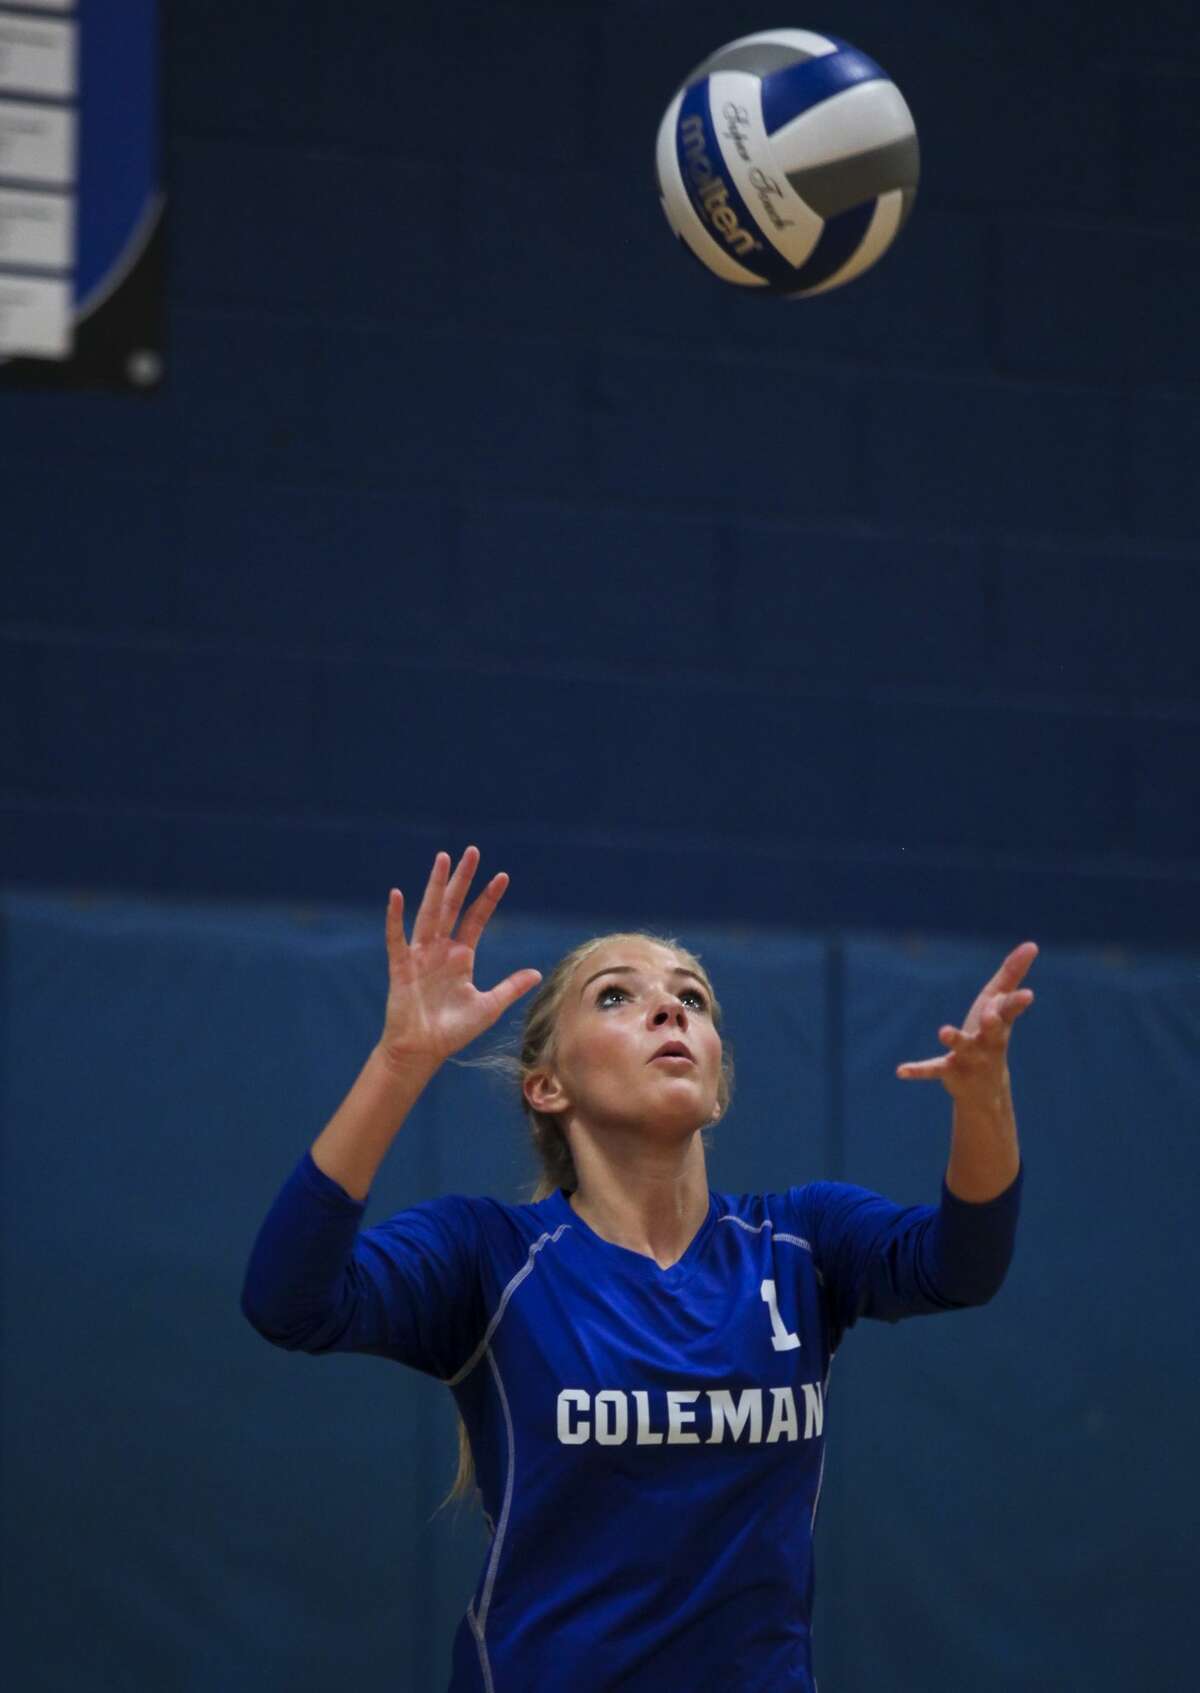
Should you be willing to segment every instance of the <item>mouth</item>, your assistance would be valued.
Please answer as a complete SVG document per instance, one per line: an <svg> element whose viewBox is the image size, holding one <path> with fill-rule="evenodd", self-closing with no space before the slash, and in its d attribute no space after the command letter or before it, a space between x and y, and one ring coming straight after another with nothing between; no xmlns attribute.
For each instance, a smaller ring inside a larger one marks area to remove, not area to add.
<svg viewBox="0 0 1200 1693"><path fill-rule="evenodd" d="M687 1048L680 1042L668 1042L653 1055L651 1062L673 1062L694 1063L692 1056Z"/></svg>

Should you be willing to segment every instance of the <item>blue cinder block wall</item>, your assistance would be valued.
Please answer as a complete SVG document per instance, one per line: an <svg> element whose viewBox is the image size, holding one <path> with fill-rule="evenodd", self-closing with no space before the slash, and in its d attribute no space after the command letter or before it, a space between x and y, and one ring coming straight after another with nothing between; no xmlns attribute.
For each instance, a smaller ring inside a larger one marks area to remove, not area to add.
<svg viewBox="0 0 1200 1693"><path fill-rule="evenodd" d="M775 921L1170 943L1200 939L1200 665L1196 664L1200 418L1200 49L1186 7L1152 0L1132 33L1113 4L1053 7L1037 21L995 0L960 9L858 3L783 21L833 29L875 55L905 91L922 137L923 181L913 219L881 266L834 296L783 305L720 286L676 252L652 188L652 137L676 81L717 43L779 21L754 4L389 4L386 0L215 0L167 10L167 149L170 193L170 376L156 396L0 392L4 543L0 874L11 883L222 896L381 902L392 883L415 885L437 849L478 839L488 868L510 869L514 910L603 910L624 921Z"/></svg>

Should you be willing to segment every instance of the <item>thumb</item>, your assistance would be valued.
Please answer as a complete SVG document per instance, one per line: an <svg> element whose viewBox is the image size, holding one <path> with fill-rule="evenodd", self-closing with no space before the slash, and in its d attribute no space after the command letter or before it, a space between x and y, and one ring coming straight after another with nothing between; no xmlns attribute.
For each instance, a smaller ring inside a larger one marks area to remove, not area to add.
<svg viewBox="0 0 1200 1693"><path fill-rule="evenodd" d="M493 1022L497 1020L522 996L538 985L542 979L542 973L532 968L515 972L497 984L484 996Z"/></svg>

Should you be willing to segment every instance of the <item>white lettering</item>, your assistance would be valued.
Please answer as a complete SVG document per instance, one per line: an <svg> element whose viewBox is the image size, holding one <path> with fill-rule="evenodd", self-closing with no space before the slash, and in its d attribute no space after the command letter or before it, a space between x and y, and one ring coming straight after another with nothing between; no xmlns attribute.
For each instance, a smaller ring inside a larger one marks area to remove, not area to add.
<svg viewBox="0 0 1200 1693"><path fill-rule="evenodd" d="M667 1433L651 1428L650 1390L631 1390L634 1403L634 1442L639 1445L683 1444L764 1443L763 1388L745 1388L735 1392L727 1389L694 1390L666 1389L658 1403L665 1404ZM563 1445L597 1444L612 1446L627 1444L631 1438L629 1394L619 1389L600 1390L593 1396L583 1389L562 1389L557 1397L557 1439ZM802 1384L805 1414L802 1436L796 1399L792 1386L771 1386L771 1415L765 1443L794 1442L822 1437L825 1407L820 1383ZM695 1430L698 1416L697 1401L707 1398L712 1428L706 1439Z"/></svg>
<svg viewBox="0 0 1200 1693"><path fill-rule="evenodd" d="M767 1436L767 1443L775 1442L782 1437L788 1441L798 1440L798 1428L796 1407L791 1387L785 1386L770 1389L774 1402L772 1420Z"/></svg>
<svg viewBox="0 0 1200 1693"><path fill-rule="evenodd" d="M649 1393L644 1390L634 1390L633 1395L637 1410L637 1445L655 1445L663 1443L665 1437L661 1432L655 1433L649 1429Z"/></svg>
<svg viewBox="0 0 1200 1693"><path fill-rule="evenodd" d="M578 1429L573 1431L569 1425L569 1410L573 1406L584 1412L588 1407L589 1397L585 1390L565 1389L558 1394L558 1441L563 1444L583 1444L589 1439L589 1424L581 1423Z"/></svg>
<svg viewBox="0 0 1200 1693"><path fill-rule="evenodd" d="M625 1393L619 1390L604 1390L596 1395L594 1401L596 1441L601 1444L613 1445L624 1444L628 1436L628 1409Z"/></svg>
<svg viewBox="0 0 1200 1693"><path fill-rule="evenodd" d="M799 1336L787 1330L780 1315L778 1308L775 1282L771 1279L764 1279L761 1284L760 1296L767 1303L773 1332L772 1345L777 1352L800 1348L801 1343Z"/></svg>
<svg viewBox="0 0 1200 1693"><path fill-rule="evenodd" d="M726 1422L731 1430L730 1439L736 1443L748 1422L750 1431L748 1443L760 1443L762 1435L762 1389L744 1389L739 1395L735 1411L732 1393L727 1390L710 1390L709 1395L713 1425L709 1443L724 1442Z"/></svg>
<svg viewBox="0 0 1200 1693"><path fill-rule="evenodd" d="M699 1434L682 1432L684 1422L695 1422L695 1411L687 1408L689 1404L699 1398L699 1390L667 1390L667 1401L669 1424L668 1443L683 1443L700 1444Z"/></svg>

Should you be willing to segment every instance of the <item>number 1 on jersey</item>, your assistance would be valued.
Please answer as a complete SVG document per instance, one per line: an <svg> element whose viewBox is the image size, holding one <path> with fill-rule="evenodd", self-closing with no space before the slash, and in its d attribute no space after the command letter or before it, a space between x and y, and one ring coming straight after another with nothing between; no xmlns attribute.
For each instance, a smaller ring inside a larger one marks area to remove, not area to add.
<svg viewBox="0 0 1200 1693"><path fill-rule="evenodd" d="M785 1351L799 1348L801 1344L799 1336L787 1330L778 1311L775 1282L771 1279L763 1279L759 1294L768 1307L772 1329L772 1345L776 1351Z"/></svg>

